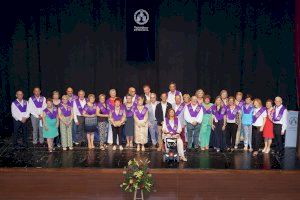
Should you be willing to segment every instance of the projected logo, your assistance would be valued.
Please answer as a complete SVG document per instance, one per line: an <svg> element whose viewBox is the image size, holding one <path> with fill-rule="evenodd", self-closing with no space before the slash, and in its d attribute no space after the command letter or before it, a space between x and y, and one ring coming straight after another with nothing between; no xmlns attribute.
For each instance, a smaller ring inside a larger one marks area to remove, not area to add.
<svg viewBox="0 0 300 200"><path fill-rule="evenodd" d="M134 14L134 19L137 24L141 25L145 25L149 20L149 15L147 11L143 9L141 9L137 10Z"/></svg>
<svg viewBox="0 0 300 200"><path fill-rule="evenodd" d="M134 31L149 31L149 27L142 26L148 23L149 19L149 14L146 10L142 9L138 9L134 14L134 21L139 25L141 26L134 26Z"/></svg>

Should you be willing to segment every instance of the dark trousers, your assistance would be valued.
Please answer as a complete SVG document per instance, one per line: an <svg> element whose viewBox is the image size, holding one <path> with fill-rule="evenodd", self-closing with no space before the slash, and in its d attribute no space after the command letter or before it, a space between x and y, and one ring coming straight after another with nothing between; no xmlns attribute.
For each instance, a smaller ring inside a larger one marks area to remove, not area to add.
<svg viewBox="0 0 300 200"><path fill-rule="evenodd" d="M213 136L213 147L217 148L221 150L224 150L226 147L226 138L225 133L226 135L225 131L222 130L223 124L224 124L223 120L221 120L217 122L213 121L215 128L212 132Z"/></svg>
<svg viewBox="0 0 300 200"><path fill-rule="evenodd" d="M13 143L14 147L18 146L18 142L17 141L19 132L22 136L23 144L23 146L28 147L28 132L27 123L22 123L21 121L17 121L14 119L13 118L13 122L14 130L12 136Z"/></svg>
<svg viewBox="0 0 300 200"><path fill-rule="evenodd" d="M87 138L85 137L84 124L84 117L82 116L77 116L77 117L79 124L76 129L77 130L74 142L82 142L86 140L83 138Z"/></svg>
<svg viewBox="0 0 300 200"><path fill-rule="evenodd" d="M238 125L235 123L227 123L226 128L226 140L227 148L233 148L235 145L236 136L237 132Z"/></svg>
<svg viewBox="0 0 300 200"><path fill-rule="evenodd" d="M122 133L123 125L119 127L114 127L112 124L111 128L112 126L113 138L113 145L117 145L117 136L118 138L119 145L122 145Z"/></svg>
<svg viewBox="0 0 300 200"><path fill-rule="evenodd" d="M273 126L274 138L274 142L276 146L276 151L280 153L284 150L284 144L283 146L284 141L284 137L285 136L281 135L282 125L280 124L275 124L275 122Z"/></svg>
<svg viewBox="0 0 300 200"><path fill-rule="evenodd" d="M252 126L252 147L254 151L258 151L262 144L262 132L260 132L260 127Z"/></svg>

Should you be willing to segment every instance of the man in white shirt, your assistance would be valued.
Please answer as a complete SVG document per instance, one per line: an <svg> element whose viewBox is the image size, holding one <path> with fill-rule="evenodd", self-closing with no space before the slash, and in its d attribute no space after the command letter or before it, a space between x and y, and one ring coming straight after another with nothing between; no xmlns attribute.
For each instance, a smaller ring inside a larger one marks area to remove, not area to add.
<svg viewBox="0 0 300 200"><path fill-rule="evenodd" d="M192 96L191 101L191 103L186 106L184 112L184 118L187 123L187 127L188 145L188 149L191 150L194 143L194 148L197 149L199 148L199 137L202 119L203 119L203 110L201 106L201 105L198 104L197 98L196 96Z"/></svg>
<svg viewBox="0 0 300 200"><path fill-rule="evenodd" d="M83 142L85 137L84 130L84 122L83 109L86 104L85 93L82 89L78 93L78 99L74 100L73 105L74 120L77 127L76 129L77 131L74 137L73 136L74 142L74 144L77 145L81 142Z"/></svg>
<svg viewBox="0 0 300 200"><path fill-rule="evenodd" d="M36 145L39 139L39 142L41 144L45 143L44 142L44 140L43 135L41 122L42 118L43 110L47 107L46 102L46 98L40 95L41 93L41 91L39 87L35 87L33 91L33 96L29 98L28 107L28 111L31 115L31 120L33 131L33 144Z"/></svg>
<svg viewBox="0 0 300 200"><path fill-rule="evenodd" d="M168 96L167 98L167 102L171 103L169 104L174 104L175 102L175 97L176 95L180 95L181 97L181 99L183 99L182 97L182 93L180 91L176 90L176 83L172 82L171 82L169 86L169 90L170 90L167 95Z"/></svg>
<svg viewBox="0 0 300 200"><path fill-rule="evenodd" d="M286 131L287 125L287 117L288 113L286 108L282 105L282 98L278 96L278 97L275 98L275 111L273 116L273 120L274 126L273 125L274 137L274 142L276 146L276 154L277 152L280 156L283 152L284 148L284 135Z"/></svg>
<svg viewBox="0 0 300 200"><path fill-rule="evenodd" d="M136 89L134 87L130 87L128 90L128 94L132 96L132 101L136 106L137 102L138 96L136 93ZM123 101L124 104L126 104L126 96L125 94Z"/></svg>
<svg viewBox="0 0 300 200"><path fill-rule="evenodd" d="M167 111L172 108L172 106L171 104L167 102L167 95L166 93L162 93L161 96L161 102L157 104L155 111L155 117L157 122L158 130L158 138L157 136L158 143L159 147L158 145L157 151L161 151L162 149L163 142L162 131L162 124L165 119L166 115L167 115Z"/></svg>
<svg viewBox="0 0 300 200"><path fill-rule="evenodd" d="M22 136L23 143L22 146L26 148L28 147L28 140L27 142L28 135L28 131L26 122L30 115L28 111L28 105L27 101L23 100L24 95L22 91L21 92L20 90L16 92L16 100L12 102L11 107L11 111L13 119L13 123L14 129L12 137L14 148L18 148L18 141L17 143L18 133L20 132Z"/></svg>
<svg viewBox="0 0 300 200"><path fill-rule="evenodd" d="M144 85L143 88L145 100L146 104L150 103L151 94L151 90L149 85Z"/></svg>
<svg viewBox="0 0 300 200"><path fill-rule="evenodd" d="M150 102L146 104L146 106L148 109L149 132L151 137L152 145L153 149L156 146L157 142L158 129L157 126L157 121L155 117L155 113L156 107L159 102L156 100L157 98L155 93L151 93L150 96Z"/></svg>

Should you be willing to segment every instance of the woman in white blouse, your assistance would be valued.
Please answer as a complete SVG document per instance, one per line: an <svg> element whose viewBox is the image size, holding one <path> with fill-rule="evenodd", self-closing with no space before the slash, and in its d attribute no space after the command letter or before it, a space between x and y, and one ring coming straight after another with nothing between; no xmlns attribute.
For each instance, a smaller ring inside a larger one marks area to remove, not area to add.
<svg viewBox="0 0 300 200"><path fill-rule="evenodd" d="M262 143L262 134L263 130L267 115L265 107L262 107L262 103L260 99L256 98L253 102L254 108L253 114L252 131L252 142L253 152L253 156L257 156L259 148L261 147Z"/></svg>
<svg viewBox="0 0 300 200"><path fill-rule="evenodd" d="M177 140L177 148L180 159L181 160L185 162L187 161L186 157L184 155L183 142L180 136L181 130L182 132L182 127L179 120L178 119L175 114L175 110L172 108L167 111L167 116L165 120L163 122L162 130L165 135L164 139L165 138L176 138Z"/></svg>

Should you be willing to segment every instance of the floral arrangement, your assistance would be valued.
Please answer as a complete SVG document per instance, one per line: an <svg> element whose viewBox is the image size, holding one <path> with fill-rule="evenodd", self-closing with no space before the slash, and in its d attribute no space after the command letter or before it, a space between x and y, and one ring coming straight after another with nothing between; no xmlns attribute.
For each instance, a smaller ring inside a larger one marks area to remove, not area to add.
<svg viewBox="0 0 300 200"><path fill-rule="evenodd" d="M124 168L123 175L124 173L124 181L120 186L124 191L129 192L133 192L139 189L143 191L145 191L150 192L152 187L153 187L153 183L152 174L149 173L149 169L148 164L151 162L147 159L143 161L143 160L136 161L138 160L133 159L128 162L128 166Z"/></svg>

